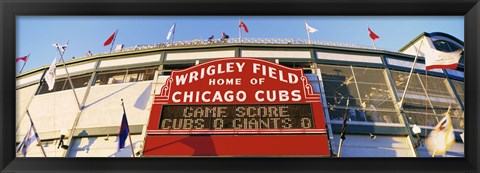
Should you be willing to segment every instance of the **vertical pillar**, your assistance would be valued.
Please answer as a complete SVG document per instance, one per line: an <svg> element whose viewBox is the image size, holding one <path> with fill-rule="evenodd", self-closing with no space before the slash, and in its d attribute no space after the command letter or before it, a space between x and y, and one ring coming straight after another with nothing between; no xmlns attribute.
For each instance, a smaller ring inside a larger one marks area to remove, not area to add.
<svg viewBox="0 0 480 173"><path fill-rule="evenodd" d="M411 149L412 153L415 157L419 157L417 150L413 147L416 142L414 141L413 134L412 130L410 128L410 124L405 114L402 110L402 108L398 106L400 101L400 99L397 93L397 92L394 81L388 68L386 68L384 72L384 75L386 79L387 83L387 85L390 89L391 93L393 96L392 98L395 104L395 108L399 114L400 116L400 122L404 124L405 126L405 131L407 135L408 140L410 141L409 145Z"/></svg>

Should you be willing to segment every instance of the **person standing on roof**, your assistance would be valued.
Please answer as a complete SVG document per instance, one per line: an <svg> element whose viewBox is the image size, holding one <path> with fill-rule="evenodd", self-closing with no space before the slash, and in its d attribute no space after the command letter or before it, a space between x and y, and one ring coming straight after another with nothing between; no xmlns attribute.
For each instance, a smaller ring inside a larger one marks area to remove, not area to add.
<svg viewBox="0 0 480 173"><path fill-rule="evenodd" d="M92 54L90 50L89 50L86 55L88 58L88 56L92 56Z"/></svg>
<svg viewBox="0 0 480 173"><path fill-rule="evenodd" d="M223 43L227 43L227 41L229 38L229 36L223 32L222 33L222 39Z"/></svg>
<svg viewBox="0 0 480 173"><path fill-rule="evenodd" d="M211 43L213 41L214 37L214 35L211 35L208 39L208 43Z"/></svg>

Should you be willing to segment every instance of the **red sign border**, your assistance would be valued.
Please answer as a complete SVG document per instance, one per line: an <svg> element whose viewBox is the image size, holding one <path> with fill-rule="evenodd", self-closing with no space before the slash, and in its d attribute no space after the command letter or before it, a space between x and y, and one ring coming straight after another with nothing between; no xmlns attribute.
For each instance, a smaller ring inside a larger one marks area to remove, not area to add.
<svg viewBox="0 0 480 173"><path fill-rule="evenodd" d="M304 74L302 69L294 69L293 70L300 70L302 86L304 91L305 97L301 102L282 102L258 103L259 104L310 104L312 114L314 128L310 129L225 129L215 130L211 129L197 130L159 130L158 126L160 122L162 109L168 102L169 89L173 81L172 77L175 72L174 70L165 84L161 89L160 94L154 96L145 140L144 156L149 157L197 157L209 157L213 156L218 157L229 157L236 156L259 157L273 156L292 157L304 156L323 157L329 157L330 153L327 130L325 122L323 106L320 98L320 94L315 94L312 87L308 82L307 78ZM264 60L255 58L248 58L242 57L242 59L252 59L290 70L292 69L284 66ZM205 63L213 63L226 59L216 59ZM185 103L174 104L167 105L184 105ZM180 71L190 70L191 67ZM218 104L207 103L211 105L216 105ZM197 103L192 105L203 105Z"/></svg>
<svg viewBox="0 0 480 173"><path fill-rule="evenodd" d="M189 71L197 66L190 67L186 69L178 70L174 70L170 76L166 81L165 85L160 89L160 94L155 95L150 116L149 124L147 128L147 134L152 135L176 135L183 134L187 135L192 134L261 134L327 134L326 130L323 112L320 97L320 95L313 92L313 87L308 82L307 76L305 77L302 69L293 69L268 61L256 58L242 57L232 57L219 59L206 62L201 65L206 65L220 61L226 61L231 58L252 60L265 62L275 66L283 68L283 69L299 71L301 75L302 86L304 90L305 97L305 101L300 103L306 104L304 103L310 104L312 111L312 117L314 120L314 129L236 129L222 129L218 130L210 129L199 130L195 129L185 130L159 130L157 125L160 123L162 109L164 105L183 105L186 103L176 104L168 104L168 100L170 95L170 89L173 82L172 76L177 72ZM280 103L269 103L272 104L300 104L297 102L282 102ZM212 105L221 104L226 104L224 103L208 103ZM154 114L161 114L158 116L151 116ZM203 105L198 103L190 105ZM260 104L270 104L268 103L257 103Z"/></svg>

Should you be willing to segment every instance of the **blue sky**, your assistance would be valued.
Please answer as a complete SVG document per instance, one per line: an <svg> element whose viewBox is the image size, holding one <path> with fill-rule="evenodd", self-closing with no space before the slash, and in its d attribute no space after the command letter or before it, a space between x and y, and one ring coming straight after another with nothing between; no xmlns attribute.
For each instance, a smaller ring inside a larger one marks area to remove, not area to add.
<svg viewBox="0 0 480 173"><path fill-rule="evenodd" d="M205 40L211 35L220 38L222 32L226 33L232 38L238 37L238 24L239 16L110 16L18 16L16 26L16 55L19 57L31 54L23 72L51 63L58 54L52 44L64 44L69 40L69 46L64 56L66 61L74 57L83 57L89 49L95 54L109 51L110 46L103 46L104 42L115 30L119 29L115 44L124 44L125 48L137 45L153 44L168 42L166 36L171 26L176 23L175 41L180 41L200 39ZM310 35L312 40L318 40L365 45L371 45L371 41L368 35L367 27L369 26L380 38L375 41L376 47L391 50L397 50L423 32L444 32L464 41L464 16L362 16L356 17L340 16L241 16L250 32L242 34L244 38L291 38L306 39L307 37L304 21L306 19L310 26L320 30ZM20 61L16 64L18 73L24 62Z"/></svg>

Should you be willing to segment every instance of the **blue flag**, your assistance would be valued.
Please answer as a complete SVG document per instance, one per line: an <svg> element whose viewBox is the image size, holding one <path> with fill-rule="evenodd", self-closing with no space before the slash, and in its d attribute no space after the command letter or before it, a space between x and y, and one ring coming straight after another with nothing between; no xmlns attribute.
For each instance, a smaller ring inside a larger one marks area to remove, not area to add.
<svg viewBox="0 0 480 173"><path fill-rule="evenodd" d="M119 146L118 148L119 150L125 147L125 142L129 134L129 128L127 120L126 113L124 112L121 124L120 129L118 136L119 140Z"/></svg>
<svg viewBox="0 0 480 173"><path fill-rule="evenodd" d="M21 151L22 154L25 158L27 153L28 148L33 142L34 141L38 138L38 134L34 133L32 135L33 127L33 123L32 123L30 128L23 140L20 144L17 150L17 153Z"/></svg>

